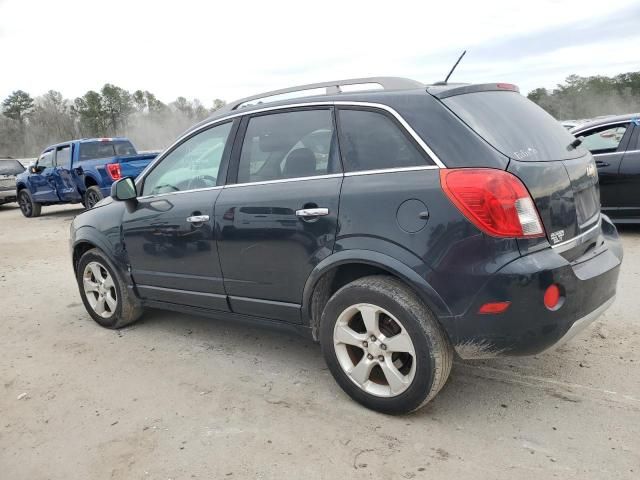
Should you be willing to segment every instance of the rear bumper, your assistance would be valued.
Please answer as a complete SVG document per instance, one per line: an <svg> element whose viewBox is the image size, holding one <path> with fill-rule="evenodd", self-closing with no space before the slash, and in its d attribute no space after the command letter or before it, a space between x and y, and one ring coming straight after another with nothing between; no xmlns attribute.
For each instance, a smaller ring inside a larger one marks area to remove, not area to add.
<svg viewBox="0 0 640 480"><path fill-rule="evenodd" d="M518 258L490 277L465 313L442 321L445 328L459 356L465 359L505 356L534 355L570 338L597 318L613 303L622 256L622 248L615 227L603 216L602 232L595 247L582 257L570 263L555 250L550 248ZM560 285L563 296L561 306L553 311L546 308L543 302L544 292L552 284ZM477 314L481 304L508 300L511 304L505 313L498 314Z"/></svg>

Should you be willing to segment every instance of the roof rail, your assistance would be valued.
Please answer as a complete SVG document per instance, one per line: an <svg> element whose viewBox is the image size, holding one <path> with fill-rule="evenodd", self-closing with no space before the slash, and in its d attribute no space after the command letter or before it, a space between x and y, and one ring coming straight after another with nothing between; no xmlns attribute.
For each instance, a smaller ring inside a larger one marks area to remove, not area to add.
<svg viewBox="0 0 640 480"><path fill-rule="evenodd" d="M241 107L245 104L254 100L266 100L262 103L278 100L267 100L271 97L308 90L324 88L326 89L325 95L337 94L342 92L340 87L345 86L367 84L376 84L381 86L385 90L401 90L421 88L426 87L422 83L411 79L399 77L367 77L363 78L359 78L339 80L295 86L263 93L239 99L229 103L217 111L216 113L235 110Z"/></svg>

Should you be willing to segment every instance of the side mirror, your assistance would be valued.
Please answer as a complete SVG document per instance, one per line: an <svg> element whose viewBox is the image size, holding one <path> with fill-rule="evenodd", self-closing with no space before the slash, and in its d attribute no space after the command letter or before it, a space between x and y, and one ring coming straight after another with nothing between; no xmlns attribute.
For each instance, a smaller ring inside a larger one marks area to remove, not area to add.
<svg viewBox="0 0 640 480"><path fill-rule="evenodd" d="M132 200L137 197L137 193L135 184L132 178L128 177L125 177L113 183L111 187L111 197L115 200L121 201Z"/></svg>
<svg viewBox="0 0 640 480"><path fill-rule="evenodd" d="M34 165L29 168L30 173L35 174L39 173L38 167Z"/></svg>

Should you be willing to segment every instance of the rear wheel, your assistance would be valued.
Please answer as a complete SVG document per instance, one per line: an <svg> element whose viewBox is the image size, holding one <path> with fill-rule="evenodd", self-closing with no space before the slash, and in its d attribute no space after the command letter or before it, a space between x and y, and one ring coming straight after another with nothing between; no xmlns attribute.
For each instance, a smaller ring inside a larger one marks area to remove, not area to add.
<svg viewBox="0 0 640 480"><path fill-rule="evenodd" d="M98 186L91 186L86 190L84 198L84 206L88 209L92 208L100 201L104 198L100 189Z"/></svg>
<svg viewBox="0 0 640 480"><path fill-rule="evenodd" d="M21 211L25 217L30 218L39 216L41 212L41 204L35 202L31 194L28 190L24 189L19 191L18 197L18 201Z"/></svg>
<svg viewBox="0 0 640 480"><path fill-rule="evenodd" d="M88 312L97 323L106 328L117 329L136 321L142 315L142 309L132 294L127 288L124 280L105 255L99 249L91 249L83 254L78 263L76 274L78 284L82 300Z"/></svg>
<svg viewBox="0 0 640 480"><path fill-rule="evenodd" d="M407 287L395 278L384 276L370 276L355 281L342 288L331 297L324 310L321 321L320 340L327 365L338 383L352 398L367 407L384 413L399 414L416 410L432 399L445 384L451 369L453 350L432 313Z"/></svg>

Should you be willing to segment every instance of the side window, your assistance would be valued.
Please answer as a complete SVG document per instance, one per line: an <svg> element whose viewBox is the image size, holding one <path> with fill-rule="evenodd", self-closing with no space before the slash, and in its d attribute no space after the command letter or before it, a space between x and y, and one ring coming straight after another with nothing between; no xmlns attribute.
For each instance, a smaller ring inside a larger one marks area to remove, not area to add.
<svg viewBox="0 0 640 480"><path fill-rule="evenodd" d="M209 129L199 133L185 141L163 158L160 162L146 177L144 181L142 194L143 196L212 187L217 186L217 176L228 136L233 123L229 122Z"/></svg>
<svg viewBox="0 0 640 480"><path fill-rule="evenodd" d="M274 180L288 178L316 176L339 171L335 135L331 109L316 109L261 115L250 118L244 138L239 162L238 183Z"/></svg>
<svg viewBox="0 0 640 480"><path fill-rule="evenodd" d="M593 153L610 153L616 151L626 132L630 124L619 124L621 125L601 127L578 135L583 139L582 146Z"/></svg>
<svg viewBox="0 0 640 480"><path fill-rule="evenodd" d="M421 166L429 164L426 158L401 130L399 126L387 116L381 113L363 110L341 109L339 113L339 122L341 133L341 152L346 172L369 170Z"/></svg>
<svg viewBox="0 0 640 480"><path fill-rule="evenodd" d="M54 153L52 150L46 152L42 154L37 163L38 167L43 167L41 168L49 167L53 167L54 165Z"/></svg>
<svg viewBox="0 0 640 480"><path fill-rule="evenodd" d="M70 167L71 153L70 146L65 146L57 149L56 154L56 165L64 167Z"/></svg>

